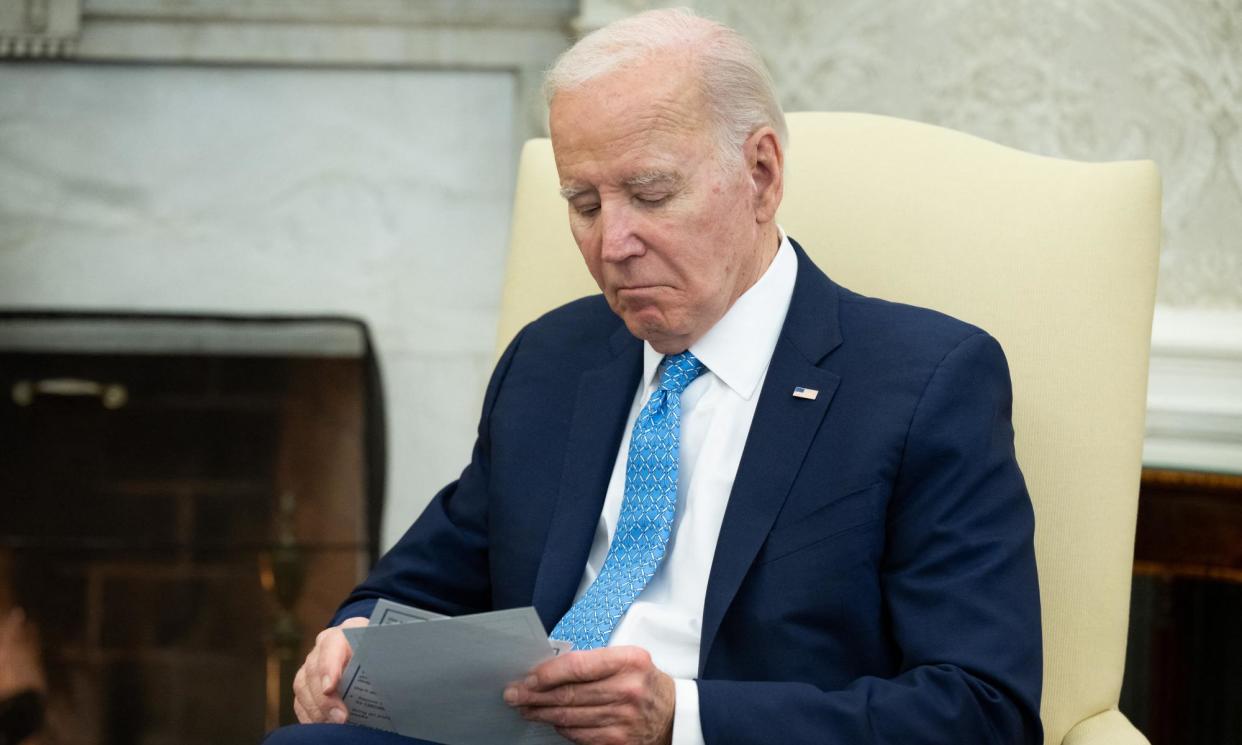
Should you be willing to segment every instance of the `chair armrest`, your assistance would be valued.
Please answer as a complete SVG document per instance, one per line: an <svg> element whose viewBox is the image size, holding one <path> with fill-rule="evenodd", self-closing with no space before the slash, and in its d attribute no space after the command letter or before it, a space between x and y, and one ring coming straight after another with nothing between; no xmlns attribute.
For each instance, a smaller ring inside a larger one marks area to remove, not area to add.
<svg viewBox="0 0 1242 745"><path fill-rule="evenodd" d="M1116 709L1110 709L1083 720L1070 729L1063 740L1061 745L1150 745L1148 739Z"/></svg>

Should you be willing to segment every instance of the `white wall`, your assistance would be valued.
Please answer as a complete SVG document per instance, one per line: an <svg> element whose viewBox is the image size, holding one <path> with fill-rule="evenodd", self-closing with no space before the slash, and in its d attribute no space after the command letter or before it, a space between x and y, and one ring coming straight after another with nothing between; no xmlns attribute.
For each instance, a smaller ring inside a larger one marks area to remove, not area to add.
<svg viewBox="0 0 1242 745"><path fill-rule="evenodd" d="M185 66L0 64L0 307L281 313L341 313L360 316L371 325L379 347L388 397L390 471L385 544L396 539L433 491L456 474L468 457L478 401L490 367L514 169L514 78L508 73Z"/></svg>

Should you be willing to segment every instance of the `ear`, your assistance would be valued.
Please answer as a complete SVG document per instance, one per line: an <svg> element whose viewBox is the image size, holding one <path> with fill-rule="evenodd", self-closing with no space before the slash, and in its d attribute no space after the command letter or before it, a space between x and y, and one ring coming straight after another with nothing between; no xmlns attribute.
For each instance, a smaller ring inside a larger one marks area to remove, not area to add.
<svg viewBox="0 0 1242 745"><path fill-rule="evenodd" d="M749 174L754 188L756 217L757 222L766 223L775 219L776 212L783 196L783 150L776 133L771 127L765 126L751 134L743 149Z"/></svg>

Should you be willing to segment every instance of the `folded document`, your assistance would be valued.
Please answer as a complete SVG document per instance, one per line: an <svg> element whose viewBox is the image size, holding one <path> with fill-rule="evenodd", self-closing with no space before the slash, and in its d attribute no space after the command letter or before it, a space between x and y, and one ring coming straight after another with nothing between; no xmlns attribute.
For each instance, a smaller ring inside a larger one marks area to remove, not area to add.
<svg viewBox="0 0 1242 745"><path fill-rule="evenodd" d="M569 645L549 640L535 611L531 607L451 618L381 599L372 614L369 626L343 630L354 654L344 673L342 697L349 711L349 722L448 745L494 745L499 742L537 745L566 742L550 726L525 720L501 699L506 684L522 679L533 666L565 650Z"/></svg>

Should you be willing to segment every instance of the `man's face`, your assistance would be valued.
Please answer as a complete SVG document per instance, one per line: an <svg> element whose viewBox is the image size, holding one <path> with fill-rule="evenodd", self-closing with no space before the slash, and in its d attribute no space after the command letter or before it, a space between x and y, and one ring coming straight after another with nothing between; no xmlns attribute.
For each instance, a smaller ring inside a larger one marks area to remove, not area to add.
<svg viewBox="0 0 1242 745"><path fill-rule="evenodd" d="M760 276L776 244L765 253L755 209L756 189L744 164L726 168L718 164L716 142L703 95L687 73L687 65L647 65L611 73L573 90L558 92L551 104L550 129L562 190L568 200L571 230L591 273L611 306L632 332L665 354L683 351L716 323L734 302Z"/></svg>

